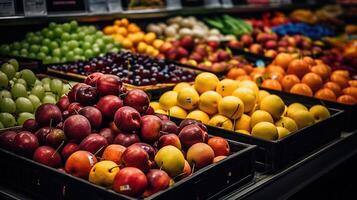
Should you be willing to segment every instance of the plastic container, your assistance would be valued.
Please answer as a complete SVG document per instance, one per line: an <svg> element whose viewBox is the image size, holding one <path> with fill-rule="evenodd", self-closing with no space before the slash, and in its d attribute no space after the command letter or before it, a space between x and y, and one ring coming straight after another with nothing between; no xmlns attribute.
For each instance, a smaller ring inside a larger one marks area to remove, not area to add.
<svg viewBox="0 0 357 200"><path fill-rule="evenodd" d="M0 156L2 160L0 167L0 184L4 185L23 192L29 195L35 199L49 199L53 200L68 199L106 200L131 199L136 199L122 195L106 188L92 184L88 181L63 173L56 169L45 166L34 161L20 156L6 150L0 148ZM254 154L256 146L244 144L239 142L229 141L232 154L220 162L212 164L175 183L172 187L157 193L146 199L201 199L214 198L218 195L229 192L252 180L254 176Z"/></svg>

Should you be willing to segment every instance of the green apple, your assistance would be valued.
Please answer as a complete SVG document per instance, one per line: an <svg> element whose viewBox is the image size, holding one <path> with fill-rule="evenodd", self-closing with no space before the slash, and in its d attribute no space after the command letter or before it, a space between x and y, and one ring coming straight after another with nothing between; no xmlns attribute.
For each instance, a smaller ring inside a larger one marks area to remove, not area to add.
<svg viewBox="0 0 357 200"><path fill-rule="evenodd" d="M28 97L28 98L31 102L35 110L41 105L41 103L40 99L36 96L32 94L31 93Z"/></svg>
<svg viewBox="0 0 357 200"><path fill-rule="evenodd" d="M12 114L8 113L0 113L0 121L4 126L4 127L8 128L6 127L11 127L15 126L16 122L15 118Z"/></svg>
<svg viewBox="0 0 357 200"><path fill-rule="evenodd" d="M31 93L32 94L36 96L40 99L44 99L43 98L45 95L45 90L43 86L41 85L36 85L32 88Z"/></svg>
<svg viewBox="0 0 357 200"><path fill-rule="evenodd" d="M0 111L3 112L11 113L15 113L16 109L16 105L14 101L10 98L6 98L8 97L0 99Z"/></svg>
<svg viewBox="0 0 357 200"><path fill-rule="evenodd" d="M4 88L8 87L9 83L9 80L6 74L1 71L0 72L0 88Z"/></svg>
<svg viewBox="0 0 357 200"><path fill-rule="evenodd" d="M20 113L17 120L17 124L21 126L22 126L25 121L29 119L35 119L35 118L34 114L27 112L24 112Z"/></svg>
<svg viewBox="0 0 357 200"><path fill-rule="evenodd" d="M8 79L10 79L10 80L14 77L16 72L15 67L8 63L3 63L0 69L0 70L7 75Z"/></svg>
<svg viewBox="0 0 357 200"><path fill-rule="evenodd" d="M28 69L25 69L20 71L21 75L21 76L29 85L33 85L36 81L37 79L35 75L32 71Z"/></svg>
<svg viewBox="0 0 357 200"><path fill-rule="evenodd" d="M13 98L23 97L27 97L27 92L26 88L23 84L17 83L15 83L11 89L11 93Z"/></svg>
<svg viewBox="0 0 357 200"><path fill-rule="evenodd" d="M20 98L17 98L15 102L16 104L16 112L19 113L26 112L30 112L32 113L34 111L34 107L31 101L27 98L23 97L18 97Z"/></svg>
<svg viewBox="0 0 357 200"><path fill-rule="evenodd" d="M18 83L23 84L27 89L27 83L24 79L20 78L16 80L15 83Z"/></svg>
<svg viewBox="0 0 357 200"><path fill-rule="evenodd" d="M17 60L15 59L9 59L8 62L9 63L15 68L15 71L18 71L19 69L19 64Z"/></svg>
<svg viewBox="0 0 357 200"><path fill-rule="evenodd" d="M3 89L5 90L1 90L0 93L0 99L3 98L7 98L5 97L9 98L12 98L11 92L7 90Z"/></svg>
<svg viewBox="0 0 357 200"><path fill-rule="evenodd" d="M170 177L174 177L178 175L183 172L184 167L185 163L185 159L181 151L177 148L171 145L169 145L161 148L157 153L155 157L155 161L158 167L167 172L170 176Z"/></svg>
<svg viewBox="0 0 357 200"><path fill-rule="evenodd" d="M0 129L4 129L5 128L3 124L2 123L1 121L0 124Z"/></svg>
<svg viewBox="0 0 357 200"><path fill-rule="evenodd" d="M47 103L56 104L57 101L56 101L55 97L49 94L46 94L42 100L42 103Z"/></svg>

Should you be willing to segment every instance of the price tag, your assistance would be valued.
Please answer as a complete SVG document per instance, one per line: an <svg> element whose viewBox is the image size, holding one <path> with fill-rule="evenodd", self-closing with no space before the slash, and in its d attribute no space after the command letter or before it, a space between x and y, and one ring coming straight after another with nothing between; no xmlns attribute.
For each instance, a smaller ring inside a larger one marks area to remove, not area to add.
<svg viewBox="0 0 357 200"><path fill-rule="evenodd" d="M260 59L255 62L257 63L255 63L258 68L264 68L265 66L265 62L262 60Z"/></svg>
<svg viewBox="0 0 357 200"><path fill-rule="evenodd" d="M107 6L107 0L89 0L89 11L95 13L104 13L108 11Z"/></svg>
<svg viewBox="0 0 357 200"><path fill-rule="evenodd" d="M66 11L85 11L85 0L47 0L47 8L48 12L57 11L65 12Z"/></svg>
<svg viewBox="0 0 357 200"><path fill-rule="evenodd" d="M166 3L167 9L181 9L182 7L181 2L176 0L167 0Z"/></svg>
<svg viewBox="0 0 357 200"><path fill-rule="evenodd" d="M123 10L122 7L121 0L107 0L107 3L109 12L119 12Z"/></svg>
<svg viewBox="0 0 357 200"><path fill-rule="evenodd" d="M24 12L25 16L42 16L47 15L46 0L23 0L23 4Z"/></svg>
<svg viewBox="0 0 357 200"><path fill-rule="evenodd" d="M0 3L0 16L10 16L15 14L15 10L14 1L12 0L1 0Z"/></svg>

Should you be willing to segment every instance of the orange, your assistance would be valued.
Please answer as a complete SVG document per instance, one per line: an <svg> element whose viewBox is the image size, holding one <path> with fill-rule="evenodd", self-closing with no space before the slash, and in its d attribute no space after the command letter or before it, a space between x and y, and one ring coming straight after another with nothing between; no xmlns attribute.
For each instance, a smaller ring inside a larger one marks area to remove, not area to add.
<svg viewBox="0 0 357 200"><path fill-rule="evenodd" d="M124 38L122 35L116 34L114 35L113 36L114 40L119 43L123 43L121 42L125 39Z"/></svg>
<svg viewBox="0 0 357 200"><path fill-rule="evenodd" d="M121 24L121 20L118 19L114 21L114 25L119 26L123 25Z"/></svg>
<svg viewBox="0 0 357 200"><path fill-rule="evenodd" d="M103 30L104 33L108 35L115 33L115 30L113 26L106 26Z"/></svg>
<svg viewBox="0 0 357 200"><path fill-rule="evenodd" d="M349 79L350 75L350 74L348 70L336 70L335 72L334 70L332 74L338 74L345 77L345 78Z"/></svg>
<svg viewBox="0 0 357 200"><path fill-rule="evenodd" d="M281 67L277 65L269 65L266 70L267 73L271 73L274 72L279 73L283 75L285 74L285 70Z"/></svg>
<svg viewBox="0 0 357 200"><path fill-rule="evenodd" d="M357 80L352 80L348 81L348 84L353 87L357 87Z"/></svg>
<svg viewBox="0 0 357 200"><path fill-rule="evenodd" d="M244 76L238 76L235 80L241 81L244 80L252 80L252 78L251 77L247 75L242 75Z"/></svg>
<svg viewBox="0 0 357 200"><path fill-rule="evenodd" d="M122 18L120 22L122 26L128 26L129 22L128 19L124 18L123 19Z"/></svg>
<svg viewBox="0 0 357 200"><path fill-rule="evenodd" d="M334 101L336 101L336 97L335 93L330 89L328 88L325 88L318 90L315 94L314 96L317 98L325 100Z"/></svg>
<svg viewBox="0 0 357 200"><path fill-rule="evenodd" d="M128 33L127 29L123 27L119 27L116 32L118 34L123 35L121 36L126 36Z"/></svg>
<svg viewBox="0 0 357 200"><path fill-rule="evenodd" d="M252 72L252 73L256 72L254 73L261 73L261 74L265 73L266 68L254 68Z"/></svg>
<svg viewBox="0 0 357 200"><path fill-rule="evenodd" d="M278 65L285 69L287 68L289 64L293 59L293 58L290 54L284 53L279 53L276 57L273 62L276 65Z"/></svg>
<svg viewBox="0 0 357 200"><path fill-rule="evenodd" d="M324 84L324 88L326 88L331 89L338 97L341 93L341 88L337 83L333 82L329 81L331 82L327 82Z"/></svg>
<svg viewBox="0 0 357 200"><path fill-rule="evenodd" d="M312 72L305 74L301 81L303 83L307 84L313 91L317 91L319 89L323 86L323 82L322 78L318 75Z"/></svg>
<svg viewBox="0 0 357 200"><path fill-rule="evenodd" d="M303 83L297 83L299 84L295 84L290 90L290 93L298 94L308 96L313 96L313 93L310 87L307 85Z"/></svg>
<svg viewBox="0 0 357 200"><path fill-rule="evenodd" d="M284 91L289 92L292 87L296 84L300 83L300 81L298 77L296 75L290 74L291 75L287 75L282 78L281 82L282 88L283 86Z"/></svg>
<svg viewBox="0 0 357 200"><path fill-rule="evenodd" d="M312 67L311 66L311 71L321 76L322 79L325 80L330 76L331 70L329 66L324 64L318 64L316 65Z"/></svg>
<svg viewBox="0 0 357 200"><path fill-rule="evenodd" d="M281 81L284 76L285 75L278 72L272 72L269 74L269 78L273 80L276 80Z"/></svg>
<svg viewBox="0 0 357 200"><path fill-rule="evenodd" d="M294 74L298 76L300 78L302 78L306 73L310 72L310 69L308 63L301 59L298 59L294 60L289 63L287 73L290 74Z"/></svg>
<svg viewBox="0 0 357 200"><path fill-rule="evenodd" d="M344 89L343 89L342 93L348 95L353 96L356 100L357 98L357 87L348 87Z"/></svg>
<svg viewBox="0 0 357 200"><path fill-rule="evenodd" d="M135 33L141 31L141 29L135 24L134 23L130 23L128 26L128 32L131 33Z"/></svg>
<svg viewBox="0 0 357 200"><path fill-rule="evenodd" d="M258 78L263 76L263 73L257 72L253 72L249 74L251 75L250 76L252 80L256 80Z"/></svg>
<svg viewBox="0 0 357 200"><path fill-rule="evenodd" d="M314 59L308 56L304 56L306 57L303 57L303 59L310 67L316 65L316 63Z"/></svg>
<svg viewBox="0 0 357 200"><path fill-rule="evenodd" d="M124 38L121 43L124 48L128 49L133 47L133 44L131 40L127 38Z"/></svg>
<svg viewBox="0 0 357 200"><path fill-rule="evenodd" d="M227 74L227 78L232 79L236 79L238 77L242 76L247 75L246 71L244 69L240 68L232 68L232 70L231 68Z"/></svg>
<svg viewBox="0 0 357 200"><path fill-rule="evenodd" d="M353 96L347 95L340 95L342 96L338 97L337 102L345 104L353 105L357 103L357 101Z"/></svg>
<svg viewBox="0 0 357 200"><path fill-rule="evenodd" d="M331 74L330 79L333 82L337 83L342 89L348 86L348 80L345 76L335 73L336 74Z"/></svg>
<svg viewBox="0 0 357 200"><path fill-rule="evenodd" d="M320 59L315 59L315 61L317 65L320 64L324 64L324 62Z"/></svg>
<svg viewBox="0 0 357 200"><path fill-rule="evenodd" d="M152 32L147 33L144 37L144 41L148 44L152 44L153 42L156 38L156 34Z"/></svg>
<svg viewBox="0 0 357 200"><path fill-rule="evenodd" d="M261 87L270 89L282 91L282 87L280 83L278 82L280 81L269 79L265 79L267 80L264 80L261 86Z"/></svg>
<svg viewBox="0 0 357 200"><path fill-rule="evenodd" d="M250 64L246 64L242 66L242 69L246 71L247 74L251 73L253 71L254 67Z"/></svg>

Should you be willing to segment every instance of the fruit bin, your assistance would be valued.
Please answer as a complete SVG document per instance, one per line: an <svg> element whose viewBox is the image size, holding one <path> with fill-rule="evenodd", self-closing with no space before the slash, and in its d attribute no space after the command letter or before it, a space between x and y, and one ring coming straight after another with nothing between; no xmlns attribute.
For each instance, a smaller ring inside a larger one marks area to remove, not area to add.
<svg viewBox="0 0 357 200"><path fill-rule="evenodd" d="M84 198L89 199L136 199L122 195L111 190L93 184L86 180L75 177L61 172L56 169L46 166L29 159L0 148L0 155L3 160L3 163L0 168L0 183L24 192L37 199L80 199ZM256 146L228 140L233 153L225 159L220 162L212 164L179 181L172 186L147 198L148 199L202 199L213 198L222 193L236 189L252 180L254 176L254 158ZM216 132L210 132L216 134Z"/></svg>
<svg viewBox="0 0 357 200"><path fill-rule="evenodd" d="M257 145L258 147L256 154L256 167L257 171L270 174L278 171L293 163L317 149L339 137L343 128L341 125L343 123L344 111L333 108L328 108L331 115L331 117L315 124L301 129L281 139L274 141L266 140L251 136L248 136L244 134L238 134L235 132L206 125L209 131L213 131L218 134L218 136L245 143ZM292 96L279 92L274 93L279 96L288 104L297 102L309 107L319 103L303 96Z"/></svg>

